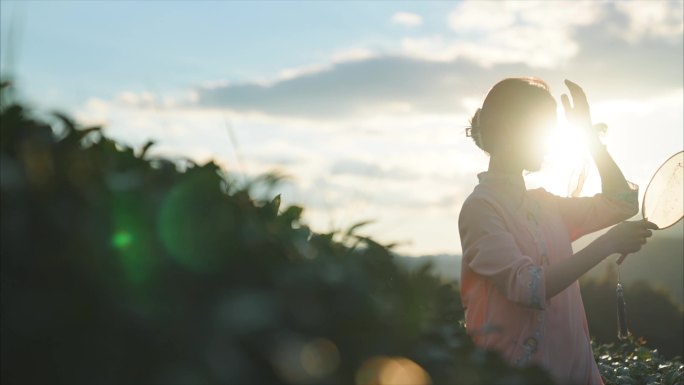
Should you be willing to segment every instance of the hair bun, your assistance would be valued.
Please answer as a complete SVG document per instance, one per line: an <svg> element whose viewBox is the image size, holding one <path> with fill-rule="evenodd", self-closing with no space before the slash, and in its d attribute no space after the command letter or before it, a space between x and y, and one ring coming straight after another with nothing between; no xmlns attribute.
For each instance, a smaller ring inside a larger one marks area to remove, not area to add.
<svg viewBox="0 0 684 385"><path fill-rule="evenodd" d="M475 143L478 147L482 148L481 134L480 117L482 108L478 108L470 120L470 126L466 128L466 137L472 137Z"/></svg>
<svg viewBox="0 0 684 385"><path fill-rule="evenodd" d="M480 128L480 120L481 108L478 108L474 114L471 120L471 127L475 127Z"/></svg>

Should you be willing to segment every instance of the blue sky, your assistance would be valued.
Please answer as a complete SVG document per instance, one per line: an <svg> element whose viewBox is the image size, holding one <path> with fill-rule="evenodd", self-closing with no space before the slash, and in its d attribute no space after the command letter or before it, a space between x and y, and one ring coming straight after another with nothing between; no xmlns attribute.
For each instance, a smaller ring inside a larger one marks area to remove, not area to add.
<svg viewBox="0 0 684 385"><path fill-rule="evenodd" d="M302 2L80 1L1 1L1 72L12 71L22 97L39 107L64 109L84 124L103 124L107 134L135 147L152 138L157 141L152 153L168 156L188 156L200 161L213 159L232 172L254 175L275 169L292 176L281 188L284 204L303 204L305 218L317 232L343 228L362 220L375 219L364 231L384 242L406 242L396 250L413 255L460 252L457 223L460 206L476 183L476 173L486 169L488 158L463 134L469 118L495 82L509 76L538 76L549 82L554 98L566 91L562 81L567 77L585 87L595 121L609 124L607 146L629 179L644 188L659 163L683 147L683 5L682 1L610 2L482 2L379 2L306 1ZM528 187L539 186L565 196L570 173L582 163L583 149L560 119L556 144L542 172L527 176ZM591 195L599 190L598 175L593 168L582 195ZM226 121L232 125L243 161L242 166L226 132Z"/></svg>
<svg viewBox="0 0 684 385"><path fill-rule="evenodd" d="M273 73L283 68L294 67L324 60L338 48L362 44L379 48L392 46L394 42L389 36L410 35L411 31L391 22L387 16L399 11L420 8L425 18L436 18L453 6L445 1L426 4L378 2L298 2L264 1L249 2L153 1L134 2L124 1L2 1L2 44L7 44L10 19L16 19L18 64L32 77L24 80L29 88L32 82L54 91L52 103L77 102L91 96L109 97L119 89L144 89L155 87L160 91L187 87L214 79L238 81ZM445 29L446 22L429 24L436 31ZM2 63L6 64L6 50L2 50Z"/></svg>

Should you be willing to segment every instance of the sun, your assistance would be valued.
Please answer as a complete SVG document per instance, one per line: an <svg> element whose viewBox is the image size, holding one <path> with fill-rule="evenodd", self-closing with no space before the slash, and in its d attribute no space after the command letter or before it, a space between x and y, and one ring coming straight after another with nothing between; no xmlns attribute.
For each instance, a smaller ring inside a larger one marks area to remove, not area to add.
<svg viewBox="0 0 684 385"><path fill-rule="evenodd" d="M596 170L586 145L584 135L579 128L572 125L562 116L546 140L547 153L540 171L531 176L532 183L544 188L548 191L561 196L570 196L591 195L600 185L600 179L597 180Z"/></svg>

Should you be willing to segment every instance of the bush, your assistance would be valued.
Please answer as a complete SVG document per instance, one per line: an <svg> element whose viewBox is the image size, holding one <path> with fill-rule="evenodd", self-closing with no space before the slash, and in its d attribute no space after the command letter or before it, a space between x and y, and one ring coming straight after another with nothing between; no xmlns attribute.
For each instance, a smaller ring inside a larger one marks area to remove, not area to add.
<svg viewBox="0 0 684 385"><path fill-rule="evenodd" d="M680 358L669 361L655 350L650 350L644 346L644 341L632 337L619 344L611 343L597 346L592 340L592 346L599 369L607 385L657 384L668 385L684 384L684 367Z"/></svg>

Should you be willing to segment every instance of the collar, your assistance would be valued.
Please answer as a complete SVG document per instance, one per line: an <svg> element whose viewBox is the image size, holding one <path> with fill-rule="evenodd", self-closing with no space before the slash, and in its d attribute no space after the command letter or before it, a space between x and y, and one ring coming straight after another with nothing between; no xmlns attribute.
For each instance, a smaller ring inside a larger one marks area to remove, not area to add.
<svg viewBox="0 0 684 385"><path fill-rule="evenodd" d="M521 204L527 190L522 175L509 174L489 171L485 171L477 174L480 184L481 185L494 190L516 203Z"/></svg>

